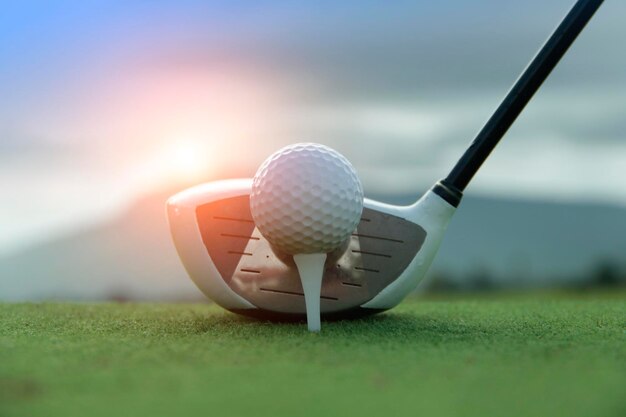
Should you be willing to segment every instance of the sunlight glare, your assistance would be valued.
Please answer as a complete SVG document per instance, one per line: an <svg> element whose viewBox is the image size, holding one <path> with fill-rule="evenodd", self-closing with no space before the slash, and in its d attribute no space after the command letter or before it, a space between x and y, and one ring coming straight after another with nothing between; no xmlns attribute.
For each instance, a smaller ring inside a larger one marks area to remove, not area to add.
<svg viewBox="0 0 626 417"><path fill-rule="evenodd" d="M206 170L206 150L204 144L199 141L181 141L181 142L173 144L169 158L170 160L169 164L172 174L186 178L192 179Z"/></svg>
<svg viewBox="0 0 626 417"><path fill-rule="evenodd" d="M181 137L167 140L153 155L148 162L143 168L141 173L145 183L151 186L162 186L167 184L190 183L205 180L211 173L214 161L211 161L211 157L210 144L208 140L202 140L198 138L185 138Z"/></svg>

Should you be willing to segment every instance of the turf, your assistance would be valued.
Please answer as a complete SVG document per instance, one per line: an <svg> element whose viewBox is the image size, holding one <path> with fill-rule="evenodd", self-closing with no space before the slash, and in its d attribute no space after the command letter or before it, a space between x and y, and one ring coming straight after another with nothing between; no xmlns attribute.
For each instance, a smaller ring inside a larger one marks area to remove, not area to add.
<svg viewBox="0 0 626 417"><path fill-rule="evenodd" d="M626 416L626 293L610 295L565 296L527 295L522 297L459 299L410 299L389 313L359 321L324 323L322 334L308 334L303 325L264 323L231 315L214 306L201 304L0 304L0 416L299 416L398 416L402 415L457 416Z"/></svg>

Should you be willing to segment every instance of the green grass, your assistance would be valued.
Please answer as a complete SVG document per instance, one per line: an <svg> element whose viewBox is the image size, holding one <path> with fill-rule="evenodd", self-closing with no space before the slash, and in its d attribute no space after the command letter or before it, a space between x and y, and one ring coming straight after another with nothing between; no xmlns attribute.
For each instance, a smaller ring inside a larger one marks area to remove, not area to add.
<svg viewBox="0 0 626 417"><path fill-rule="evenodd" d="M386 314L358 321L325 323L321 335L310 334L299 324L270 324L237 317L214 306L197 304L0 304L0 416L303 416L405 416L625 416L626 408L626 293L610 295L529 295L501 298L411 299Z"/></svg>

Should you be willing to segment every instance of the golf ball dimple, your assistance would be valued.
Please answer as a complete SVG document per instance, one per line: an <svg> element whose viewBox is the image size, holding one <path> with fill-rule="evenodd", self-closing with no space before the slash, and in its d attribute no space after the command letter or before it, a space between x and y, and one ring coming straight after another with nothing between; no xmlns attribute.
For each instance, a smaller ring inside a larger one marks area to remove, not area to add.
<svg viewBox="0 0 626 417"><path fill-rule="evenodd" d="M334 150L326 146L312 143L300 143L280 149L263 162L255 175L250 196L250 206L252 215L258 229L269 242L280 250L288 254L327 253L338 247L349 238L359 222L363 207L363 189L355 170L346 158Z"/></svg>

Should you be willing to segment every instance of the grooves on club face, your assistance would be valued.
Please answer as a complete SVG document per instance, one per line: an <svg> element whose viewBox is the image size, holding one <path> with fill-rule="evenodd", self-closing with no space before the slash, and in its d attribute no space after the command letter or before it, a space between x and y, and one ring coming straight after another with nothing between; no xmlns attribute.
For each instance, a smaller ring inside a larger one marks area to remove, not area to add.
<svg viewBox="0 0 626 417"><path fill-rule="evenodd" d="M204 246L226 284L236 293L256 306L259 310L241 310L236 312L257 317L288 320L305 318L306 310L300 278L292 257L275 251L255 227L250 211L248 194L202 204L196 208L197 221ZM426 237L426 232L421 226L399 217L365 207L360 223L348 242L341 248L330 254L326 263L321 296L321 311L326 320L341 312L341 317L362 315L383 310L359 308L397 278L415 257Z"/></svg>

